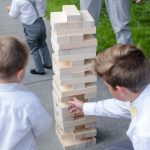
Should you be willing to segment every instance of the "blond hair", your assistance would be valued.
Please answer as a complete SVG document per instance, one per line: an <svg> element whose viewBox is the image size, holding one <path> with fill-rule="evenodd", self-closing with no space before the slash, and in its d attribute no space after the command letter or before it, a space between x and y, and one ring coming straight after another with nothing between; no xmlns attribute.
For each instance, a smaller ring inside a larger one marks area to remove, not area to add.
<svg viewBox="0 0 150 150"><path fill-rule="evenodd" d="M12 36L0 36L0 78L10 78L14 75L15 75L18 70L22 69L26 66L28 59L28 49L26 45L22 42L16 38Z"/></svg>
<svg viewBox="0 0 150 150"><path fill-rule="evenodd" d="M94 67L97 74L103 77L104 80L111 85L115 90L116 85L122 86L127 88L131 91L136 93L143 89L146 86L150 83L150 64L148 59L144 54L142 50L133 45L122 44L118 44L114 46L99 54L98 55L96 59Z"/></svg>

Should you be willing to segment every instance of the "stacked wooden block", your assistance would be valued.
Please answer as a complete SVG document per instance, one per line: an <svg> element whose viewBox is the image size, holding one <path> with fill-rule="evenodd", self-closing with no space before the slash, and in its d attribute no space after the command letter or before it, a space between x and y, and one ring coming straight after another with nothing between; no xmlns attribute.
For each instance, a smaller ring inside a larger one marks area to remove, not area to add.
<svg viewBox="0 0 150 150"><path fill-rule="evenodd" d="M56 126L56 132L62 145L65 150L69 150L84 149L88 146L96 143L96 130L95 128L96 124L96 120L94 116L86 116L81 115L79 116L75 116L68 111L68 102L70 97L74 96L81 100L86 101L90 98L95 97L97 90L96 83L97 77L91 72L92 66L92 62L96 55L97 39L92 35L96 33L95 23L91 15L86 10L78 11L74 5L64 5L62 12L52 12L51 15L51 22L50 20L52 30L51 33L51 38L53 51L52 58L54 75L53 78L53 95L54 107Z"/></svg>

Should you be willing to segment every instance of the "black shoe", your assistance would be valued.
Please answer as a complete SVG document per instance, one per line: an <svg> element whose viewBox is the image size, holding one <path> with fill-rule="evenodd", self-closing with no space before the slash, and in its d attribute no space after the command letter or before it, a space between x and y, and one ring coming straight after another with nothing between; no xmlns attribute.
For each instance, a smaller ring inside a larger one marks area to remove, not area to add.
<svg viewBox="0 0 150 150"><path fill-rule="evenodd" d="M52 66L43 65L44 68L48 69L52 69Z"/></svg>
<svg viewBox="0 0 150 150"><path fill-rule="evenodd" d="M31 69L30 72L31 74L44 75L46 73L44 72L38 72L34 69Z"/></svg>

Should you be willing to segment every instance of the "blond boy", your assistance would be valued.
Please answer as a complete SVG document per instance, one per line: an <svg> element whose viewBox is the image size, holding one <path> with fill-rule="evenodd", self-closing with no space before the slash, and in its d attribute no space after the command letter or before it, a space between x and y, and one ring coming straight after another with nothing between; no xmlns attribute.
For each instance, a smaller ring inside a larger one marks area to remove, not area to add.
<svg viewBox="0 0 150 150"><path fill-rule="evenodd" d="M150 108L149 110L150 102L150 65L149 61L145 56L142 51L142 50L132 45L118 44L108 49L104 52L99 54L95 62L95 69L98 75L103 79L111 94L114 98L92 103L84 103L74 97L72 101L68 102L70 103L69 109L71 113L77 114L92 115L105 116L117 118L127 118L132 119L128 129L127 134L129 138L109 146L105 150L150 150L150 134L149 130L150 124Z"/></svg>
<svg viewBox="0 0 150 150"><path fill-rule="evenodd" d="M46 41L46 28L43 19L45 12L46 4L46 0L12 0L11 6L6 8L8 9L10 17L15 19L19 18L23 26L23 29L27 43L30 48L30 52L33 59L34 65L35 63L35 68L31 69L30 72L32 74L40 75L44 75L45 73L45 68L50 69L52 69L52 65L49 50Z"/></svg>
<svg viewBox="0 0 150 150"><path fill-rule="evenodd" d="M14 37L8 36L0 36L0 150L38 150L36 142L37 138L44 134L47 131L51 124L51 118L49 115L40 103L38 98L34 94L30 92L24 87L20 83L24 77L25 73L25 68L27 64L28 58L28 50L25 44L24 44Z"/></svg>

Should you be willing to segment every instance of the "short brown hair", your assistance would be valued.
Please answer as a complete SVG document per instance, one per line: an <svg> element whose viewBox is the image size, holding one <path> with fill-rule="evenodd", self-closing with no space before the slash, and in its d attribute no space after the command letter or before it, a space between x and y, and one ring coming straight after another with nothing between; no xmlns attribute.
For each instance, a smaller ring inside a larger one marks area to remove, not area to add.
<svg viewBox="0 0 150 150"><path fill-rule="evenodd" d="M28 49L26 45L22 42L16 38L12 36L0 36L0 78L9 78L13 76L19 69L23 69L26 65L28 60Z"/></svg>
<svg viewBox="0 0 150 150"><path fill-rule="evenodd" d="M136 93L139 92L146 86L150 83L150 64L148 59L144 54L142 50L133 45L123 44L118 44L114 46L99 54L98 55L95 62L95 70L98 75L102 76L104 80L108 83L115 89L117 85L122 86L127 88L131 91Z"/></svg>

